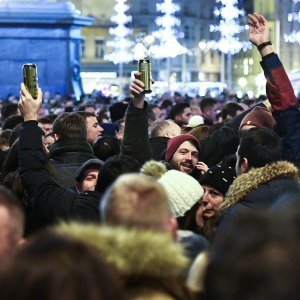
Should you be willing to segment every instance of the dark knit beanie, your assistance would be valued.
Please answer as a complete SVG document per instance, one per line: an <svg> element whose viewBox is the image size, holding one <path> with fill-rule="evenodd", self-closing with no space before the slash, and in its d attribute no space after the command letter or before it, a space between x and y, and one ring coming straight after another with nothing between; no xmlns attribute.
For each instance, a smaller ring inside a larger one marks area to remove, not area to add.
<svg viewBox="0 0 300 300"><path fill-rule="evenodd" d="M276 123L273 117L271 112L267 109L263 107L257 106L242 119L240 126L241 130L243 126L247 125L251 125L257 127L266 127L272 129L273 129Z"/></svg>
<svg viewBox="0 0 300 300"><path fill-rule="evenodd" d="M190 141L197 149L200 153L200 144L197 138L190 134L182 134L168 140L167 147L165 155L165 160L169 161L172 157L181 144L186 141Z"/></svg>
<svg viewBox="0 0 300 300"><path fill-rule="evenodd" d="M201 185L208 185L215 189L221 193L225 196L226 192L227 192L229 187L233 181L236 177L235 167L231 166L223 166L218 164L208 169L208 171L201 177L199 181Z"/></svg>

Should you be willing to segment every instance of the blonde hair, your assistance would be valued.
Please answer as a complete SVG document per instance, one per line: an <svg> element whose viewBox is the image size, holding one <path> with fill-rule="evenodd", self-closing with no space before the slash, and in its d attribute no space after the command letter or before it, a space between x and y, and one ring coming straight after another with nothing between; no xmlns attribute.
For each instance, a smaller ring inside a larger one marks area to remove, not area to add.
<svg viewBox="0 0 300 300"><path fill-rule="evenodd" d="M104 222L114 225L122 225L132 227L140 227L148 229L162 229L171 215L167 194L162 186L154 179L142 174L126 174L119 177L112 186L108 190L103 197L101 208L102 217Z"/></svg>

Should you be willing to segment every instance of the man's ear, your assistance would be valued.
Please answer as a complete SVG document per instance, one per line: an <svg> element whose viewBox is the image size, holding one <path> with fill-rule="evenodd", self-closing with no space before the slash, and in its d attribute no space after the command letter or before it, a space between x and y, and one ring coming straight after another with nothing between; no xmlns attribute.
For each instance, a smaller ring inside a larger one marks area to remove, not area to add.
<svg viewBox="0 0 300 300"><path fill-rule="evenodd" d="M80 193L82 189L82 187L81 183L77 182L75 183L75 187L78 193Z"/></svg>
<svg viewBox="0 0 300 300"><path fill-rule="evenodd" d="M56 142L59 138L59 137L55 132L54 137L54 138Z"/></svg>
<svg viewBox="0 0 300 300"><path fill-rule="evenodd" d="M171 234L172 237L174 241L177 241L177 237L178 223L176 219L172 216L171 215L168 221L168 230Z"/></svg>
<svg viewBox="0 0 300 300"><path fill-rule="evenodd" d="M175 121L181 121L181 115L176 115L175 117Z"/></svg>
<svg viewBox="0 0 300 300"><path fill-rule="evenodd" d="M248 158L247 160L247 158L243 158L242 160L241 167L240 166L241 173L245 173L248 172L249 168Z"/></svg>

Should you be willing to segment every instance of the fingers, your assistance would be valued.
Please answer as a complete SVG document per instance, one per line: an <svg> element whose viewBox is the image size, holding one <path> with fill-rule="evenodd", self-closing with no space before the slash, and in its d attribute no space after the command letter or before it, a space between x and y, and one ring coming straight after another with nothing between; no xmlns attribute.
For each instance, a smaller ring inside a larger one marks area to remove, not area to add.
<svg viewBox="0 0 300 300"><path fill-rule="evenodd" d="M138 79L134 79L131 84L130 87L130 89L131 93L139 94L144 92L144 83Z"/></svg>
<svg viewBox="0 0 300 300"><path fill-rule="evenodd" d="M140 79L140 75L142 75L138 72L136 72L135 71L134 76L136 79Z"/></svg>
<svg viewBox="0 0 300 300"><path fill-rule="evenodd" d="M254 12L253 14L248 14L248 18L247 19L248 23L250 26L259 27L265 25L266 25L267 21L264 17L264 16L258 13Z"/></svg>

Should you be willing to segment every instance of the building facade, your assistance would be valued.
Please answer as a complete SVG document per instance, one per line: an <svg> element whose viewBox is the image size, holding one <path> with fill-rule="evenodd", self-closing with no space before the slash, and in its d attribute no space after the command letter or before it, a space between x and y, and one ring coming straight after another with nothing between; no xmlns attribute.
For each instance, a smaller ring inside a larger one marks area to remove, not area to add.
<svg viewBox="0 0 300 300"><path fill-rule="evenodd" d="M223 62L221 53L217 51L208 51L205 42L217 38L216 33L210 33L209 26L217 22L213 12L216 2L203 0L175 0L181 7L181 11L176 15L181 21L180 29L184 34L184 38L178 40L181 44L191 50L192 55L181 55L171 60L171 66L170 81L175 82L223 81L225 68ZM101 7L98 0L75 0L71 1L87 16L92 16L96 19L92 26L83 29L82 58L82 71L89 73L91 77L97 73L94 83L118 83L118 66L110 62L104 60L104 56L111 51L106 45L106 41L110 38L108 29L115 25L111 23L110 18L113 13L114 0L101 0ZM298 56L298 45L285 42L282 34L290 32L294 29L300 29L298 24L288 22L287 14L295 9L295 3L291 0L239 0L239 7L244 9L246 13L257 11L265 15L270 24L271 38L276 50L279 54L288 72L296 73L300 68ZM259 63L260 58L256 49L252 48L251 50L234 55L232 59L233 89L244 93L249 92L256 94L264 93L264 86L263 77ZM159 0L126 0L131 9L127 13L133 17L132 23L127 25L134 29L133 40L138 40L140 31L149 36L157 28L154 21L158 15L155 4L163 2ZM164 80L164 73L167 67L166 59L153 60L153 77L157 80ZM136 69L136 62L124 65L124 76L129 78L132 71ZM243 37L247 39L246 32Z"/></svg>

